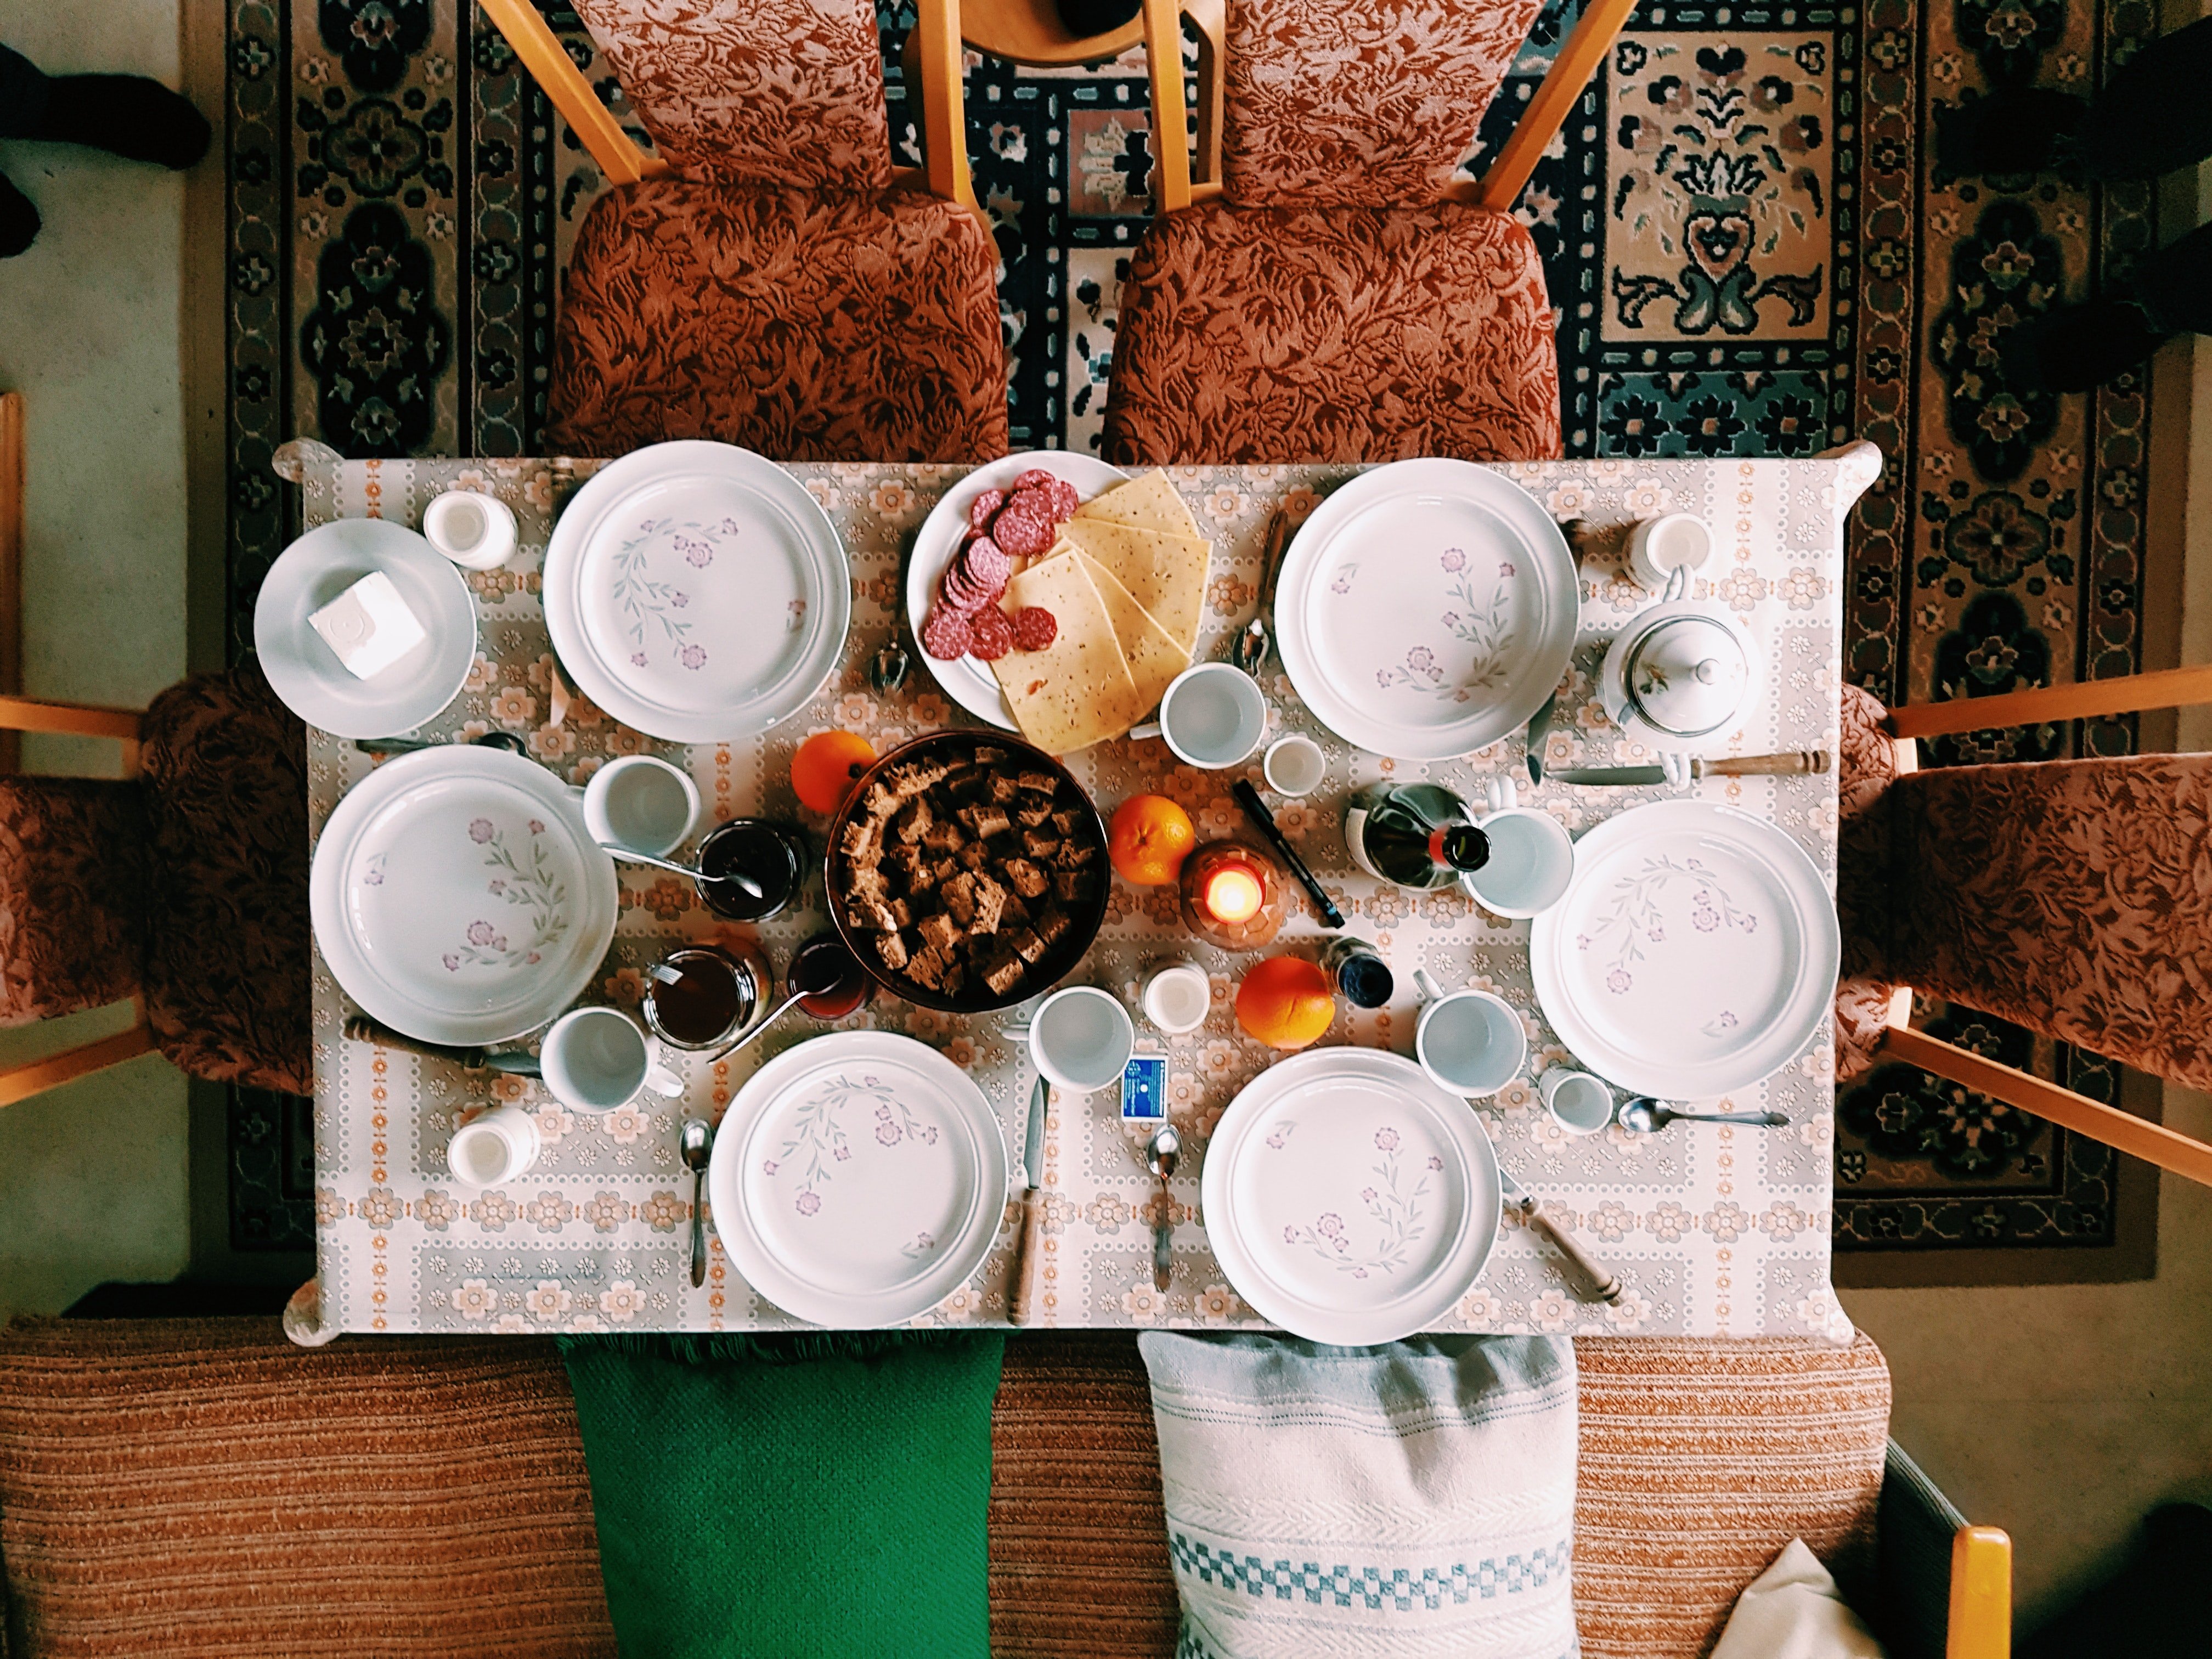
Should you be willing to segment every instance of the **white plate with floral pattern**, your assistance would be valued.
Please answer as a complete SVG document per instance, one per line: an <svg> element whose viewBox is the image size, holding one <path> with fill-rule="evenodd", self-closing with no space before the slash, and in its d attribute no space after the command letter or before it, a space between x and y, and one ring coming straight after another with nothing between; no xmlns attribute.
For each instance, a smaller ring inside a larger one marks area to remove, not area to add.
<svg viewBox="0 0 2212 1659"><path fill-rule="evenodd" d="M932 1048L904 1036L872 1030L829 1033L794 1046L761 1066L731 1103L717 1132L708 1177L715 1226L744 1279L779 1309L824 1327L851 1329L901 1323L926 1312L970 1279L989 1252L1006 1209L1008 1156L999 1121L969 1075Z"/></svg>
<svg viewBox="0 0 2212 1659"><path fill-rule="evenodd" d="M1224 1113L1205 1153L1201 1200L1208 1239L1233 1288L1264 1317L1299 1336L1331 1344L1366 1345L1393 1341L1435 1326L1480 1276L1494 1243L1502 1205L1497 1162L1487 1132L1468 1103L1439 1090L1413 1061L1387 1051L1336 1047L1299 1054L1273 1065L1243 1090Z"/></svg>
<svg viewBox="0 0 2212 1659"><path fill-rule="evenodd" d="M1447 459L1420 459L1378 466L1338 488L1300 528L1284 562L1274 603L1276 636L1291 682L1322 722L1350 743L1376 754L1414 760L1444 759L1472 752L1523 726L1559 685L1571 654L1580 601L1575 562L1562 532L1539 502L1504 476L1479 465Z"/></svg>
<svg viewBox="0 0 2212 1659"><path fill-rule="evenodd" d="M970 655L947 661L930 658L919 647L921 632L937 601L939 582L961 547L971 504L987 488L1010 491L1017 477L1033 469L1048 471L1069 483L1085 501L1128 480L1129 475L1088 454L1072 451L1019 452L984 465L953 482L918 529L905 573L905 599L908 624L922 661L946 694L971 714L1010 732L1018 728L989 665Z"/></svg>
<svg viewBox="0 0 2212 1659"><path fill-rule="evenodd" d="M544 556L543 604L555 651L581 690L616 720L654 737L686 743L739 739L764 731L804 708L841 661L852 607L850 566L830 520L805 489L780 467L748 450L701 440L650 446L607 464L576 492L557 521Z"/></svg>
<svg viewBox="0 0 2212 1659"><path fill-rule="evenodd" d="M1577 842L1574 878L1565 898L1533 923L1530 951L1534 988L1547 1018L1583 1066L1627 1090L1674 1099L1704 1099L1753 1085L1796 1057L1829 1013L1840 959L1840 934L1832 901L1821 872L1795 840L1774 824L1729 807L1691 799L1647 804L1607 820Z"/></svg>
<svg viewBox="0 0 2212 1659"><path fill-rule="evenodd" d="M311 873L311 913L315 938L340 987L369 1015L406 1035L440 1044L482 1045L517 1036L562 1012L593 979L611 941L619 902L613 862L586 833L579 805L562 781L526 757L462 744L401 755L382 763L341 799L316 842Z"/></svg>

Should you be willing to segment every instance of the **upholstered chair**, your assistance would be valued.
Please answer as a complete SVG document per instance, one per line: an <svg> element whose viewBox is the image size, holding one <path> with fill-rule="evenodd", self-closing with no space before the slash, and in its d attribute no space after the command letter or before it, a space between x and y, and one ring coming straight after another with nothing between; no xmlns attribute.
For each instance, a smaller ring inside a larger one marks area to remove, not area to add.
<svg viewBox="0 0 2212 1659"><path fill-rule="evenodd" d="M2212 754L2148 754L1919 769L1914 744L1922 737L2087 719L2212 699L2212 668L2193 668L1889 710L1862 689L1845 686L1841 744L1838 904L1846 944L1837 1007L1838 1080L1847 1083L1885 1060L1911 1064L2211 1185L2212 1147L1911 1029L1914 992L1978 1011L2150 1073L2203 1089L2212 1082Z"/></svg>
<svg viewBox="0 0 2212 1659"><path fill-rule="evenodd" d="M1556 457L1561 443L1555 323L1534 242L1510 210L1535 161L1625 21L1627 5L1591 4L1491 173L1476 186L1454 177L1538 9L1539 0L1228 0L1221 66L1224 102L1218 186L1188 186L1180 74L1154 76L1155 217L1123 280L1105 416L1104 456L1115 463L1381 461L1429 454L1492 461ZM1148 52L1172 41L1173 0L1148 0Z"/></svg>
<svg viewBox="0 0 2212 1659"><path fill-rule="evenodd" d="M604 51L656 151L644 157L604 108L528 0L492 0L484 9L616 185L592 205L578 231L559 306L549 405L549 441L574 453L610 457L661 440L709 437L784 459L975 460L1003 454L1008 443L1005 358L996 289L997 249L949 135L959 133L957 20L945 37L950 0L924 5L925 48L951 41L950 86L944 50L921 53L933 149L927 176L893 171L875 11L867 0L578 0L574 7Z"/></svg>
<svg viewBox="0 0 2212 1659"><path fill-rule="evenodd" d="M252 665L188 679L162 693L143 714L0 697L0 727L112 738L123 744L127 777L118 781L17 775L0 777L0 1024L21 1025L132 1000L141 1017L130 1030L0 1073L0 1106L155 1048L194 1077L301 1094L313 1092L305 731Z"/></svg>

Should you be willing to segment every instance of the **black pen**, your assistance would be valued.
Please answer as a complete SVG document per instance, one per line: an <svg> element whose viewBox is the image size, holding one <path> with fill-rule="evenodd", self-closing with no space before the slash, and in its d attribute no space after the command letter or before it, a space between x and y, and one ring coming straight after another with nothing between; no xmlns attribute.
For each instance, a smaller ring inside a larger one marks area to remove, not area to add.
<svg viewBox="0 0 2212 1659"><path fill-rule="evenodd" d="M1285 860L1313 902L1325 925L1336 929L1345 926L1344 918L1314 874L1282 834L1261 795L1249 781L1240 779L1232 785L1232 793L1249 817L1263 832L1277 854Z"/></svg>

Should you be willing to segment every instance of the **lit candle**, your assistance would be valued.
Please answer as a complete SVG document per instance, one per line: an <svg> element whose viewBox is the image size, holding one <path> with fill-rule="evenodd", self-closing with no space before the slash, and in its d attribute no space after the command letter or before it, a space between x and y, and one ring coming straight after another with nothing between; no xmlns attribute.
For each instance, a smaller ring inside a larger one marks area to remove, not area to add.
<svg viewBox="0 0 2212 1659"><path fill-rule="evenodd" d="M1259 910L1264 900L1263 884L1251 871L1236 865L1225 865L1208 876L1203 893L1204 908L1213 918L1227 925L1243 922Z"/></svg>

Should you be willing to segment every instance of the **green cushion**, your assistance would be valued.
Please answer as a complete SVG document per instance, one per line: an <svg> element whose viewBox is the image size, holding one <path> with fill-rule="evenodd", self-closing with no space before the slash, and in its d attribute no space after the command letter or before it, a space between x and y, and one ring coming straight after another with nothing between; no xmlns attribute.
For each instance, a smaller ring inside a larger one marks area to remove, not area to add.
<svg viewBox="0 0 2212 1659"><path fill-rule="evenodd" d="M1003 1336L927 1334L733 1342L575 1339L562 1343L585 1445L609 1609L623 1659L988 1659L988 1540L992 1405L1003 1357Z"/></svg>

